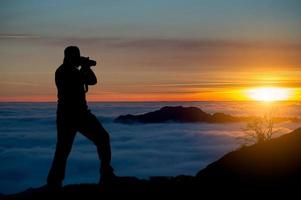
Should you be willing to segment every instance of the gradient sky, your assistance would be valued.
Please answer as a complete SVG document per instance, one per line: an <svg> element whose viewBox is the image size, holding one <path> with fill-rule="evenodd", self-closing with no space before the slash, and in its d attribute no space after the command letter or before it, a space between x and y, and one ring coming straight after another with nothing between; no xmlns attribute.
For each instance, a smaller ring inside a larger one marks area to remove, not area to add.
<svg viewBox="0 0 301 200"><path fill-rule="evenodd" d="M170 0L97 0L81 1L77 0L49 1L29 0L25 1L11 0L0 0L0 101L56 101L56 89L54 83L54 72L62 62L64 48L69 45L79 45L82 54L97 60L99 64L94 69L100 84L90 88L88 99L98 101L209 100L248 100L243 91L250 87L272 86L292 88L295 92L294 99L298 101L301 97L301 1L297 0Z"/></svg>

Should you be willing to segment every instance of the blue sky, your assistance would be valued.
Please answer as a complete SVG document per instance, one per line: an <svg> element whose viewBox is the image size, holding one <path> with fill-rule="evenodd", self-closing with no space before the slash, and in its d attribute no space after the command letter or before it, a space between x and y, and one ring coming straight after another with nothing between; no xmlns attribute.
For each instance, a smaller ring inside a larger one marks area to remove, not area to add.
<svg viewBox="0 0 301 200"><path fill-rule="evenodd" d="M189 0L185 1L175 0L171 1L163 0L157 0L147 1L143 0L111 1L107 0L73 1L44 1L34 0L24 1L11 0L7 1L2 1L0 10L1 24L1 34L29 34L42 36L65 37L126 37L185 38L205 38L222 39L226 38L261 39L277 39L288 40L286 39L298 40L301 34L300 15L301 2L297 0L262 0L258 1L250 0L229 0L225 1L217 0Z"/></svg>

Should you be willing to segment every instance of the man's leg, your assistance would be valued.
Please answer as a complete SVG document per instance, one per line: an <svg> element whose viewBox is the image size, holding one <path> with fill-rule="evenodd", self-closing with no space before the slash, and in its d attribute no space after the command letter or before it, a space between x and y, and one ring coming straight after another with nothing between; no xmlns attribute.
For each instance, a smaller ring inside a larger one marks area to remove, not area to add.
<svg viewBox="0 0 301 200"><path fill-rule="evenodd" d="M57 140L55 153L52 165L48 175L47 182L48 186L53 187L60 187L65 176L65 172L67 159L71 150L74 139L76 133L76 129L69 124L71 123L66 123L59 121L59 117L57 120Z"/></svg>
<svg viewBox="0 0 301 200"><path fill-rule="evenodd" d="M113 175L114 176L112 167L111 166L111 155L110 138L108 133L104 128L99 121L92 113L89 112L80 120L79 129L80 132L89 139L96 145L99 158L101 161L101 166L100 170L102 179L111 179Z"/></svg>

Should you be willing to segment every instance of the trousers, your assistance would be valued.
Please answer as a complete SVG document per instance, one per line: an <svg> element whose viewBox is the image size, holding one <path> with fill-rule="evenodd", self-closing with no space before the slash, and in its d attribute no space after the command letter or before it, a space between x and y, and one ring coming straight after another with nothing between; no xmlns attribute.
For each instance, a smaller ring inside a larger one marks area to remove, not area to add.
<svg viewBox="0 0 301 200"><path fill-rule="evenodd" d="M101 162L100 173L104 169L110 168L111 156L111 151L109 134L104 128L96 117L88 110L79 114L60 112L62 111L57 111L57 117L56 121L57 127L57 140L55 154L47 179L48 184L54 183L58 183L62 182L65 176L65 172L67 160L70 153L75 136L78 131L93 142L96 146L99 159Z"/></svg>

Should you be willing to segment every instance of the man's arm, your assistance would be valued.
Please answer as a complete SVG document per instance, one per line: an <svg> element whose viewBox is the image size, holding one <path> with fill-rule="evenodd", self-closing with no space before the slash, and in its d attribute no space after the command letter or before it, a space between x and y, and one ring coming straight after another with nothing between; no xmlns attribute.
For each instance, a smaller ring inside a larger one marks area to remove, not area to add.
<svg viewBox="0 0 301 200"><path fill-rule="evenodd" d="M97 79L94 73L91 69L90 67L82 67L80 70L84 83L84 84L91 85L95 85L97 83Z"/></svg>

